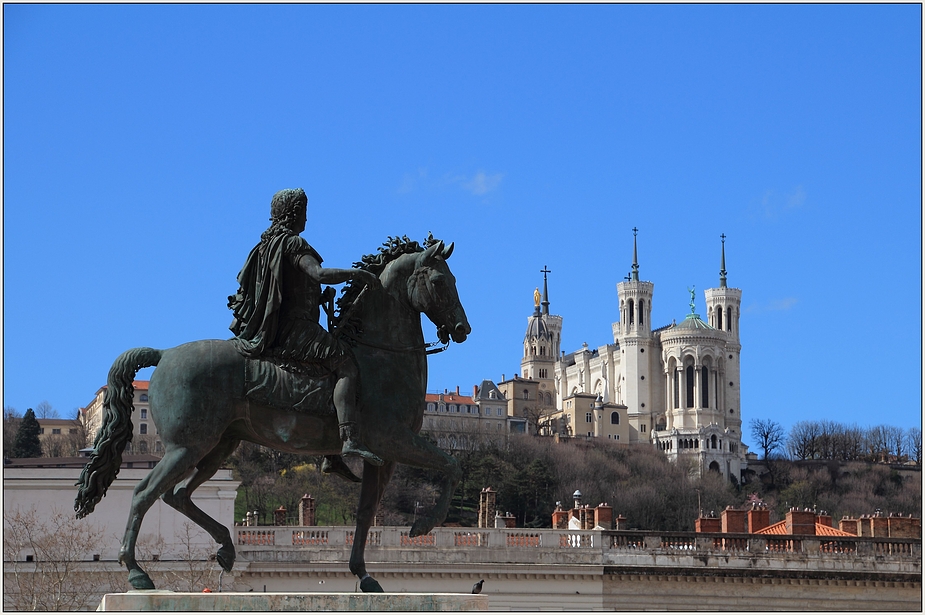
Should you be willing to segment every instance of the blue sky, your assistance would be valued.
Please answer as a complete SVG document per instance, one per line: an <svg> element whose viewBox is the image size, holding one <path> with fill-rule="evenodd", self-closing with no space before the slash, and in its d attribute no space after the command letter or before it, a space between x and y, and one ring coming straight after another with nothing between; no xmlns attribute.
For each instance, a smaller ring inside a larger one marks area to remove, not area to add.
<svg viewBox="0 0 925 615"><path fill-rule="evenodd" d="M919 5L142 5L5 5L4 17L3 404L22 411L45 400L66 416L90 402L117 354L133 346L171 347L190 340L229 337L226 301L247 253L267 226L269 199L279 188L303 186L310 198L307 238L332 266L347 266L394 234L422 240L428 232L457 244L451 263L473 330L470 340L430 359L430 390L461 387L519 372L522 340L542 267L549 266L551 311L564 317L563 350L612 343L611 323L618 319L616 285L631 268L633 227L638 227L640 278L654 282L653 325L665 325L688 313L688 286L696 286L698 311L704 313L703 289L718 285L720 234L725 233L728 285L742 289L742 417L775 419L787 427L805 418L911 427L922 422L921 9Z"/></svg>

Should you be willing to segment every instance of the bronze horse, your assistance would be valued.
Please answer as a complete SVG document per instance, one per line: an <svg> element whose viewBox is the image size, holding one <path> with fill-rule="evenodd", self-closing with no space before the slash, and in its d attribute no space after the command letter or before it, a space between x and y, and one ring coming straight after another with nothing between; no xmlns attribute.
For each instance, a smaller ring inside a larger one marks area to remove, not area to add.
<svg viewBox="0 0 925 615"><path fill-rule="evenodd" d="M245 397L245 360L227 340L203 340L164 350L137 348L124 352L110 368L104 400L104 421L88 463L81 474L75 508L79 519L91 513L117 475L126 443L132 438L132 382L139 368L157 365L149 384L150 411L166 450L163 458L135 489L119 559L129 570L129 581L135 589L154 589L153 582L135 559L136 542L144 516L158 497L203 528L220 545L215 558L225 571L230 571L236 558L233 540L227 528L199 509L190 498L195 489L209 479L243 440L288 452L319 455L336 455L342 450L336 415L325 406L304 413L256 403ZM364 462L355 536L348 568L359 578L361 591L382 591L380 584L367 573L364 553L369 529L396 463L439 470L445 478L434 509L414 522L411 536L425 535L445 519L460 473L456 460L417 434L422 426L427 378L426 352L420 314L425 314L437 327L441 342L464 342L471 330L457 294L455 278L446 264L454 246L430 238L425 249L414 241L390 239L378 253L355 264L378 275L383 288L362 290L358 285L348 284L338 302L341 333L352 341L361 379L359 398L366 445L386 461L380 468Z"/></svg>

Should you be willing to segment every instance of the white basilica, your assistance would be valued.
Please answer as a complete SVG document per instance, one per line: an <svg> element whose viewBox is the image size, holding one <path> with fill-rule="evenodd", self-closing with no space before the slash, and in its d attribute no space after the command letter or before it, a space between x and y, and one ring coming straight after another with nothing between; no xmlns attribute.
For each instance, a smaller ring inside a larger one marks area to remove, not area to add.
<svg viewBox="0 0 925 615"><path fill-rule="evenodd" d="M635 228L633 262L629 279L617 284L620 321L612 324L613 342L594 349L587 346L568 354L560 351L563 317L550 314L545 267L543 295L536 291L535 312L529 317L522 362L522 378L539 381L538 392L552 391L553 403L539 396L537 405L549 408L540 430L562 436L599 437L631 443L652 443L672 460L689 464L693 474L711 470L738 481L745 466L746 447L741 443L740 370L739 321L742 290L726 286L724 235L721 251L719 286L705 290L707 321L694 312L694 293L691 289L691 312L680 322L652 330L651 319L654 283L639 279Z"/></svg>

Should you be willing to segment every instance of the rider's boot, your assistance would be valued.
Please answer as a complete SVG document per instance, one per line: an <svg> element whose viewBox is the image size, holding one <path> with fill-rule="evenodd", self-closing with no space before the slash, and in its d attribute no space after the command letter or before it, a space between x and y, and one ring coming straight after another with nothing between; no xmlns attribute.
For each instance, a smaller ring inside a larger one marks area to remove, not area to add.
<svg viewBox="0 0 925 615"><path fill-rule="evenodd" d="M362 458L366 461L376 466L380 466L384 464L383 460L363 445L360 441L357 427L355 422L346 422L339 425L341 438L344 442L341 455L346 456L358 456Z"/></svg>
<svg viewBox="0 0 925 615"><path fill-rule="evenodd" d="M362 479L355 475L339 455L325 455L321 468L322 474L333 474L352 482L360 483Z"/></svg>

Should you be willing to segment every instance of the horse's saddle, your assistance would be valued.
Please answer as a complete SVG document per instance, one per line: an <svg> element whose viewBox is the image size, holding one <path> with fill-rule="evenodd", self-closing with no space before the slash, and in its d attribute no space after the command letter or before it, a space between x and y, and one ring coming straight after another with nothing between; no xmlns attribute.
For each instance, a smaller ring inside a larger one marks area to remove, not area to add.
<svg viewBox="0 0 925 615"><path fill-rule="evenodd" d="M335 380L332 372L322 367L301 363L296 365L280 363L271 360L247 358L245 362L245 396L249 401L270 407L325 415L334 413L333 394Z"/></svg>

